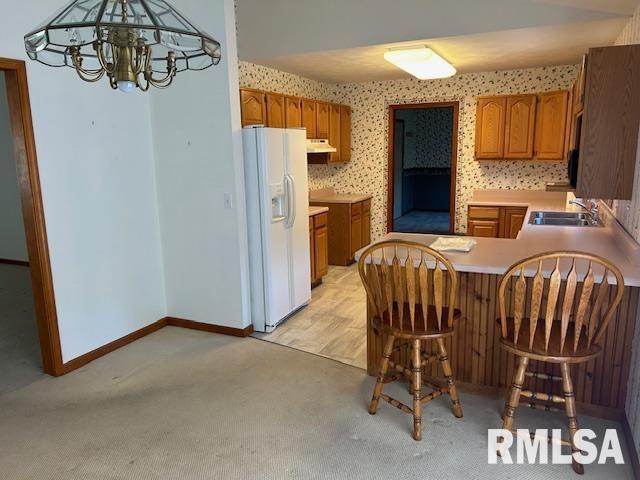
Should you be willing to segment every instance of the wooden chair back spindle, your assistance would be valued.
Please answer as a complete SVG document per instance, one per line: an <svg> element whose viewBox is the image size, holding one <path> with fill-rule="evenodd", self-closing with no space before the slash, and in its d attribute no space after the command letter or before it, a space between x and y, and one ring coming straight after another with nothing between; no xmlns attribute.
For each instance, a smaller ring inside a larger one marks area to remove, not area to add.
<svg viewBox="0 0 640 480"><path fill-rule="evenodd" d="M358 266L360 275L370 303L375 310L379 319L387 319L389 326L394 325L411 332L421 329L426 331L428 327L429 308L434 309L437 322L437 331L453 327L455 299L457 290L457 273L449 261L437 251L418 243L392 240L375 244L366 249L361 255ZM447 316L443 318L445 311Z"/></svg>
<svg viewBox="0 0 640 480"><path fill-rule="evenodd" d="M511 266L501 280L498 288L502 337L517 347L533 351L534 347L547 353L552 349L555 355L571 356L581 349L589 350L601 341L624 294L624 279L619 269L609 261L599 256L576 251L544 253L530 257ZM513 317L507 315L507 289L513 286ZM522 324L528 321L527 342L522 341ZM616 287L611 296L609 287ZM544 320L544 327L539 326Z"/></svg>

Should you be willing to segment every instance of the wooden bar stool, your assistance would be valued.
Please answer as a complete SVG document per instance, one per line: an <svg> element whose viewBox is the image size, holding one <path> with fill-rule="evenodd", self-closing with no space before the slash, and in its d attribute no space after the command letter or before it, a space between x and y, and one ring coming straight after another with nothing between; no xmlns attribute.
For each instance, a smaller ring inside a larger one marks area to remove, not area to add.
<svg viewBox="0 0 640 480"><path fill-rule="evenodd" d="M418 243L397 241L387 241L372 245L362 253L358 266L371 308L375 310L374 327L387 337L369 410L370 414L375 414L381 398L404 412L412 415L414 428L413 436L416 441L422 439L421 416L422 405L445 393L449 394L453 404L454 416L462 418L462 410L443 339L454 334L454 322L462 314L454 307L457 288L457 274L450 262L438 252ZM390 369L396 376L390 379L395 380L398 373L411 380L411 389L413 400L412 408L382 392L384 383L391 381L385 377ZM442 365L447 384L443 386L429 383L422 378L422 369L437 358ZM407 368L391 360L392 353L400 351L402 345L409 343L412 369ZM421 347L421 342L435 340L438 347L438 355L427 355ZM422 383L436 389L426 395L422 395Z"/></svg>
<svg viewBox="0 0 640 480"><path fill-rule="evenodd" d="M569 365L590 361L601 353L600 344L623 295L624 289L624 279L619 269L606 259L590 254L574 251L544 253L527 258L511 266L500 281L498 292L500 309L501 345L504 349L516 355L518 362L503 416L503 429L517 433L514 428L514 415L522 396L529 400L528 407L540 407L536 400L564 405L570 438L561 444L571 446L573 453L577 450L573 442L573 437L578 428L575 397ZM524 377L562 382L563 395L523 390ZM559 365L560 376L527 371L530 359ZM572 466L576 473L583 473L583 466L574 460ZM507 317L507 304L513 305L513 317ZM557 410L545 404L544 410Z"/></svg>

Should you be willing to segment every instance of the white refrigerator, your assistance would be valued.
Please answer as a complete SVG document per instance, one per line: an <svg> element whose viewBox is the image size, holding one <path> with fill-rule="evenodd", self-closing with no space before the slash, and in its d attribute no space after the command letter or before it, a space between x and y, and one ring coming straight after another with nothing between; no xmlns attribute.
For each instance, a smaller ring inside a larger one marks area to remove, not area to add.
<svg viewBox="0 0 640 480"><path fill-rule="evenodd" d="M287 317L308 303L310 299L310 252L308 222L308 187L306 141L305 129L284 129L260 127L248 127L243 129L244 159L249 245L251 304L252 319L254 330L260 332L271 332Z"/></svg>

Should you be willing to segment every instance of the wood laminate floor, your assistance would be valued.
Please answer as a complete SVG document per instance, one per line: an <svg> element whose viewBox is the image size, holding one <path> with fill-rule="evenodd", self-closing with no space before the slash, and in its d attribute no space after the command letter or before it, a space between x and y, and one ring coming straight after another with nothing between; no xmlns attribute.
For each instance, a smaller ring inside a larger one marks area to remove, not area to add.
<svg viewBox="0 0 640 480"><path fill-rule="evenodd" d="M366 295L357 271L357 264L348 267L330 266L328 275L324 277L322 284L312 290L312 298L310 304L288 319L269 334L254 332L253 336L260 339L329 358L364 369L366 368Z"/></svg>

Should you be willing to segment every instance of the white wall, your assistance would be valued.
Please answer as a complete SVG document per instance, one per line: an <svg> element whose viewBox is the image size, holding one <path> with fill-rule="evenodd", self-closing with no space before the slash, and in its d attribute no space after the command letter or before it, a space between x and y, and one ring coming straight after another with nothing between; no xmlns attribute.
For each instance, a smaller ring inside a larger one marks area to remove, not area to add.
<svg viewBox="0 0 640 480"><path fill-rule="evenodd" d="M53 69L27 60L33 118L63 357L67 361L158 320L166 312L154 168L149 117L149 95L141 93L123 94L111 90L104 80L95 85L82 82L70 68ZM60 0L30 0L16 3L5 10L0 21L0 56L26 60L22 36L62 6Z"/></svg>
<svg viewBox="0 0 640 480"><path fill-rule="evenodd" d="M28 261L28 257L22 216L20 196L17 179L13 140L6 94L6 87L4 73L0 71L0 259Z"/></svg>
<svg viewBox="0 0 640 480"><path fill-rule="evenodd" d="M153 139L156 163L160 219L162 234L168 315L206 323L242 328L251 324L248 312L247 253L240 123L234 8L232 0L203 1L187 0L180 4L181 11L189 18L195 19L201 27L221 42L223 51L220 65L201 72L189 72L178 76L173 86L169 90L151 92ZM233 208L224 209L224 192L233 194Z"/></svg>

